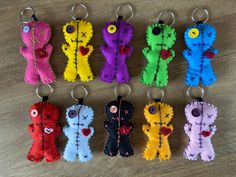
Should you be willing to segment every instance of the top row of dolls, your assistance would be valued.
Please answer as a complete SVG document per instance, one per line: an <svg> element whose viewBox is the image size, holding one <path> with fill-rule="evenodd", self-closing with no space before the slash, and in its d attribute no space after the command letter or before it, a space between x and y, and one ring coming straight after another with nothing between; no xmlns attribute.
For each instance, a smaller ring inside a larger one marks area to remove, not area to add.
<svg viewBox="0 0 236 177"><path fill-rule="evenodd" d="M216 77L210 63L217 53L217 49L211 48L216 38L216 29L211 25L206 23L209 17L208 11L204 8L196 8L192 14L192 19L196 24L187 28L184 34L184 37L187 48L183 51L183 55L188 64L185 82L187 86L198 86L200 81L204 87L216 83ZM131 4L121 4L117 10L117 20L106 23L102 30L103 38L106 43L99 48L105 59L105 63L100 75L101 80L108 83L112 83L115 78L118 83L125 83L129 82L130 78L126 62L133 52L133 48L130 44L134 31L134 29L131 24L127 23L127 20L131 19L133 15L133 9ZM27 7L21 13L20 18L23 23L21 32L21 36L25 46L20 49L20 53L27 59L27 65L25 75L25 83L34 85L40 83L49 84L55 81L55 75L49 63L49 59L51 55L53 48L49 42L51 35L51 30L49 24L42 21L37 21L33 7ZM146 30L146 40L148 46L143 49L143 53L147 61L146 65L140 77L140 82L146 85L151 85L155 84L158 87L165 87L168 83L168 65L173 59L175 55L175 51L171 49L176 41L176 31L173 27L175 20L175 14L171 11L165 10L159 14L157 22L148 26ZM78 74L81 81L86 82L93 80L94 77L89 64L88 59L94 49L92 45L88 44L93 35L93 28L91 23L84 20L88 15L86 5L81 4L75 4L72 8L72 16L73 20L67 23L63 27L63 31L66 43L61 46L64 53L68 57L67 65L64 72L64 80L75 83ZM75 15L75 9L78 7L83 9L86 15L82 18ZM130 16L122 16L120 9L128 7L130 11ZM162 19L164 14L172 18L172 24L167 24ZM198 20L196 13L202 11L206 18L202 21ZM28 20L25 13L31 11L32 15Z"/></svg>

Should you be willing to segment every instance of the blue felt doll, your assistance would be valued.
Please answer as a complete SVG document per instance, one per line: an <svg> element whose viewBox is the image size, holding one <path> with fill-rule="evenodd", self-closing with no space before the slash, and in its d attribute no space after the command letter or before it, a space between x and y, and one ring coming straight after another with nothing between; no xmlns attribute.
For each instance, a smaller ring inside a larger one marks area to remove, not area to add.
<svg viewBox="0 0 236 177"><path fill-rule="evenodd" d="M211 85L216 82L216 76L211 65L212 60L218 52L217 49L212 48L212 46L215 40L216 36L216 31L214 27L208 24L200 23L190 27L185 31L184 36L185 42L188 48L183 51L183 55L184 57L187 61L188 65L185 82L187 86L198 86L200 81L201 82L203 86L207 86Z"/></svg>

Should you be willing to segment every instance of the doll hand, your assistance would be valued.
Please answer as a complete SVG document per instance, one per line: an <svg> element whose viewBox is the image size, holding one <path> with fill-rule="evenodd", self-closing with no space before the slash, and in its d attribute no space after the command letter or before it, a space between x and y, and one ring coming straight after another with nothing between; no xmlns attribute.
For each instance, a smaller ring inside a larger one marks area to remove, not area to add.
<svg viewBox="0 0 236 177"><path fill-rule="evenodd" d="M211 134L211 136L214 135L217 129L215 125L210 125L209 127Z"/></svg>
<svg viewBox="0 0 236 177"><path fill-rule="evenodd" d="M186 123L184 127L185 133L188 135L190 135L191 129L191 124Z"/></svg>
<svg viewBox="0 0 236 177"><path fill-rule="evenodd" d="M35 125L32 124L28 125L28 131L30 135L32 135L34 130L34 126Z"/></svg>
<svg viewBox="0 0 236 177"><path fill-rule="evenodd" d="M142 126L143 131L147 136L149 133L150 127L151 126L146 124Z"/></svg>

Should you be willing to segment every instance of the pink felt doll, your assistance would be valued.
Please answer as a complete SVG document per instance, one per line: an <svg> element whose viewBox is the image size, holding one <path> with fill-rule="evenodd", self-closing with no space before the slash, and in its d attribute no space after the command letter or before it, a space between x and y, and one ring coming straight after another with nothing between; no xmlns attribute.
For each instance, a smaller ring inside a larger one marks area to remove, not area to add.
<svg viewBox="0 0 236 177"><path fill-rule="evenodd" d="M51 67L49 63L49 59L51 55L53 48L51 44L48 44L49 40L51 36L51 30L49 24L46 23L41 21L31 21L29 22L24 24L22 28L21 35L22 39L26 46L21 48L20 47L20 52L24 57L27 61L27 64L25 74L25 82L28 84L34 85L39 83L40 81L45 84L49 84L55 81L55 76Z"/></svg>

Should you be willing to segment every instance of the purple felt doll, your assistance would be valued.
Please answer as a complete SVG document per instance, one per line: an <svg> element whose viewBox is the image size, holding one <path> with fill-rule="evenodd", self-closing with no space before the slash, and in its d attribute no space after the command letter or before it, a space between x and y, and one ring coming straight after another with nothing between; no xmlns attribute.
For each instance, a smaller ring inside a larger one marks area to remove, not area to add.
<svg viewBox="0 0 236 177"><path fill-rule="evenodd" d="M130 79L126 62L127 58L131 56L133 49L129 44L133 35L133 27L128 23L124 21L123 22L121 18L118 18L118 20L114 22L108 22L104 27L102 31L103 33L103 37L106 43L106 44L101 46L100 49L106 60L103 68L100 75L101 80L105 82L112 83L113 79L117 78L116 79L118 83L127 83Z"/></svg>
<svg viewBox="0 0 236 177"><path fill-rule="evenodd" d="M199 154L201 155L201 159L204 161L210 161L214 159L215 155L214 149L212 144L211 141L211 137L215 134L216 130L216 125L215 127L214 122L217 116L217 108L213 105L209 103L201 101L198 101L190 103L185 107L185 113L188 123L185 124L184 129L189 138L189 143L187 147L185 148L184 153L184 157L189 160L197 160Z"/></svg>

